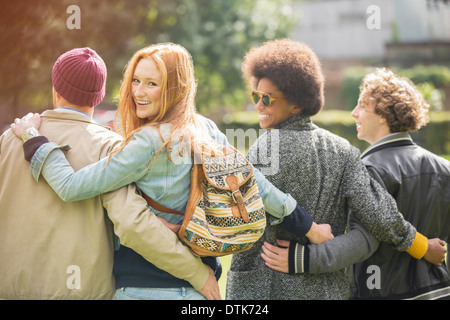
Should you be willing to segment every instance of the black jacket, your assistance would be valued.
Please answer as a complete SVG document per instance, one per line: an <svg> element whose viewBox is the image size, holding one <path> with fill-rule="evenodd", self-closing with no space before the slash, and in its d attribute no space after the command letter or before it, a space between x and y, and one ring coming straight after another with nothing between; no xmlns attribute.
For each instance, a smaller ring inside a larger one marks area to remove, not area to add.
<svg viewBox="0 0 450 320"><path fill-rule="evenodd" d="M450 229L450 162L433 154L413 143L409 135L405 133L399 133L384 138L382 143L376 143L362 155L362 160L371 174L396 200L400 212L404 215L405 219L412 223L418 231L429 238L439 238L448 242ZM429 299L438 298L444 295L450 296L450 279L449 270L443 263L441 267L434 266L423 259L419 260L413 258L409 255L395 250L385 243L380 243L378 250L368 259L361 263L356 264L351 268L352 275L351 292L357 298L389 298L393 299L408 298L422 298ZM367 283L374 280L375 272L368 272L370 266L378 266L380 278L379 289Z"/></svg>

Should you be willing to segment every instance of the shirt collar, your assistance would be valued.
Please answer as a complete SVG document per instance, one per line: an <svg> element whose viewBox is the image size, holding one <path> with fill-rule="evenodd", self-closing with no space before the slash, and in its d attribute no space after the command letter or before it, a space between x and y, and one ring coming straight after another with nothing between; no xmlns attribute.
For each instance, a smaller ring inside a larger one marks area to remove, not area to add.
<svg viewBox="0 0 450 320"><path fill-rule="evenodd" d="M363 157L369 152L375 148L376 148L383 145L397 141L408 140L412 142L412 138L408 132L397 132L399 133L395 133L385 136L378 140L367 148L361 155L361 157Z"/></svg>
<svg viewBox="0 0 450 320"><path fill-rule="evenodd" d="M312 130L316 128L316 127L312 122L309 116L300 113L289 118L275 127L275 129L296 130Z"/></svg>
<svg viewBox="0 0 450 320"><path fill-rule="evenodd" d="M69 107L62 106L58 108L65 109L75 111L76 111L85 115L91 118L92 118L91 115L90 115L87 113L83 111L73 108Z"/></svg>

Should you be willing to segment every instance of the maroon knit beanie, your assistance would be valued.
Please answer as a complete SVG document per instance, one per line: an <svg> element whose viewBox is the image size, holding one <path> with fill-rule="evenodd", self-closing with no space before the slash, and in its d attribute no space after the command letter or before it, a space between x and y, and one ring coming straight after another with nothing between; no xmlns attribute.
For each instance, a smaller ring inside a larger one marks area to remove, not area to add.
<svg viewBox="0 0 450 320"><path fill-rule="evenodd" d="M56 61L52 71L52 80L55 90L64 98L69 102L78 106L96 106L101 102L105 95L105 85L107 73L105 64L101 57L93 50L87 47L73 49L61 55Z"/></svg>

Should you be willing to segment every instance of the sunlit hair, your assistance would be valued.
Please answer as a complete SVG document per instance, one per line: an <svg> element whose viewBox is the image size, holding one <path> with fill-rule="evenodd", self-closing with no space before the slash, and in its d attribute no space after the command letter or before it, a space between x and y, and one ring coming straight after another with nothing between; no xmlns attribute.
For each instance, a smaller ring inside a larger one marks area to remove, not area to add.
<svg viewBox="0 0 450 320"><path fill-rule="evenodd" d="M429 122L428 114L429 106L423 96L409 79L394 74L391 70L384 68L380 68L369 74L364 77L361 87L360 101L367 104L371 98L375 101L375 113L386 119L391 133L400 132L413 132L418 130Z"/></svg>
<svg viewBox="0 0 450 320"><path fill-rule="evenodd" d="M123 146L114 152L117 152L130 142L135 132L146 126L153 126L158 127L163 124L171 123L171 136L165 140L158 153L174 139L175 132L192 141L191 139L198 141L202 139L203 128L196 111L195 98L197 83L195 78L192 57L186 49L179 45L171 43L161 43L145 47L135 53L126 66L119 94L120 101L115 120L115 126L124 139ZM159 113L148 119L140 119L136 113L136 106L132 91L132 83L136 67L140 60L145 58L150 58L154 60L161 74L161 92Z"/></svg>

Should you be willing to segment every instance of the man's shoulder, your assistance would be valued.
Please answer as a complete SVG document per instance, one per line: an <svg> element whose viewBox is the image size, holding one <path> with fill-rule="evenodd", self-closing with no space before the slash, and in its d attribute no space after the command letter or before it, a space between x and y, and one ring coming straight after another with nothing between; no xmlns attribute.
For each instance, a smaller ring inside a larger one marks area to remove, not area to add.
<svg viewBox="0 0 450 320"><path fill-rule="evenodd" d="M113 139L122 140L122 136L116 132L109 128L97 123L93 122L85 126L86 131L93 135L102 135L111 139Z"/></svg>
<svg viewBox="0 0 450 320"><path fill-rule="evenodd" d="M11 143L17 142L18 145L22 145L22 140L15 135L12 130L13 129L8 129L0 135L0 154L5 150L11 145Z"/></svg>
<svg viewBox="0 0 450 320"><path fill-rule="evenodd" d="M121 136L110 128L101 124L90 118L72 111L48 110L42 113L42 126L40 130L48 132L45 134L58 134L66 132L70 132L72 134L82 134L85 132L94 137L101 136L110 139L122 140Z"/></svg>
<svg viewBox="0 0 450 320"><path fill-rule="evenodd" d="M90 154L97 156L104 156L113 150L119 147L122 142L122 138L120 135L109 128L102 125L86 117L81 117L75 114L74 116L54 117L52 113L49 113L41 119L43 119L40 130L41 134L45 136L52 142L62 145L68 144L75 149L82 147L82 150L89 151ZM89 148L84 147L89 144Z"/></svg>

